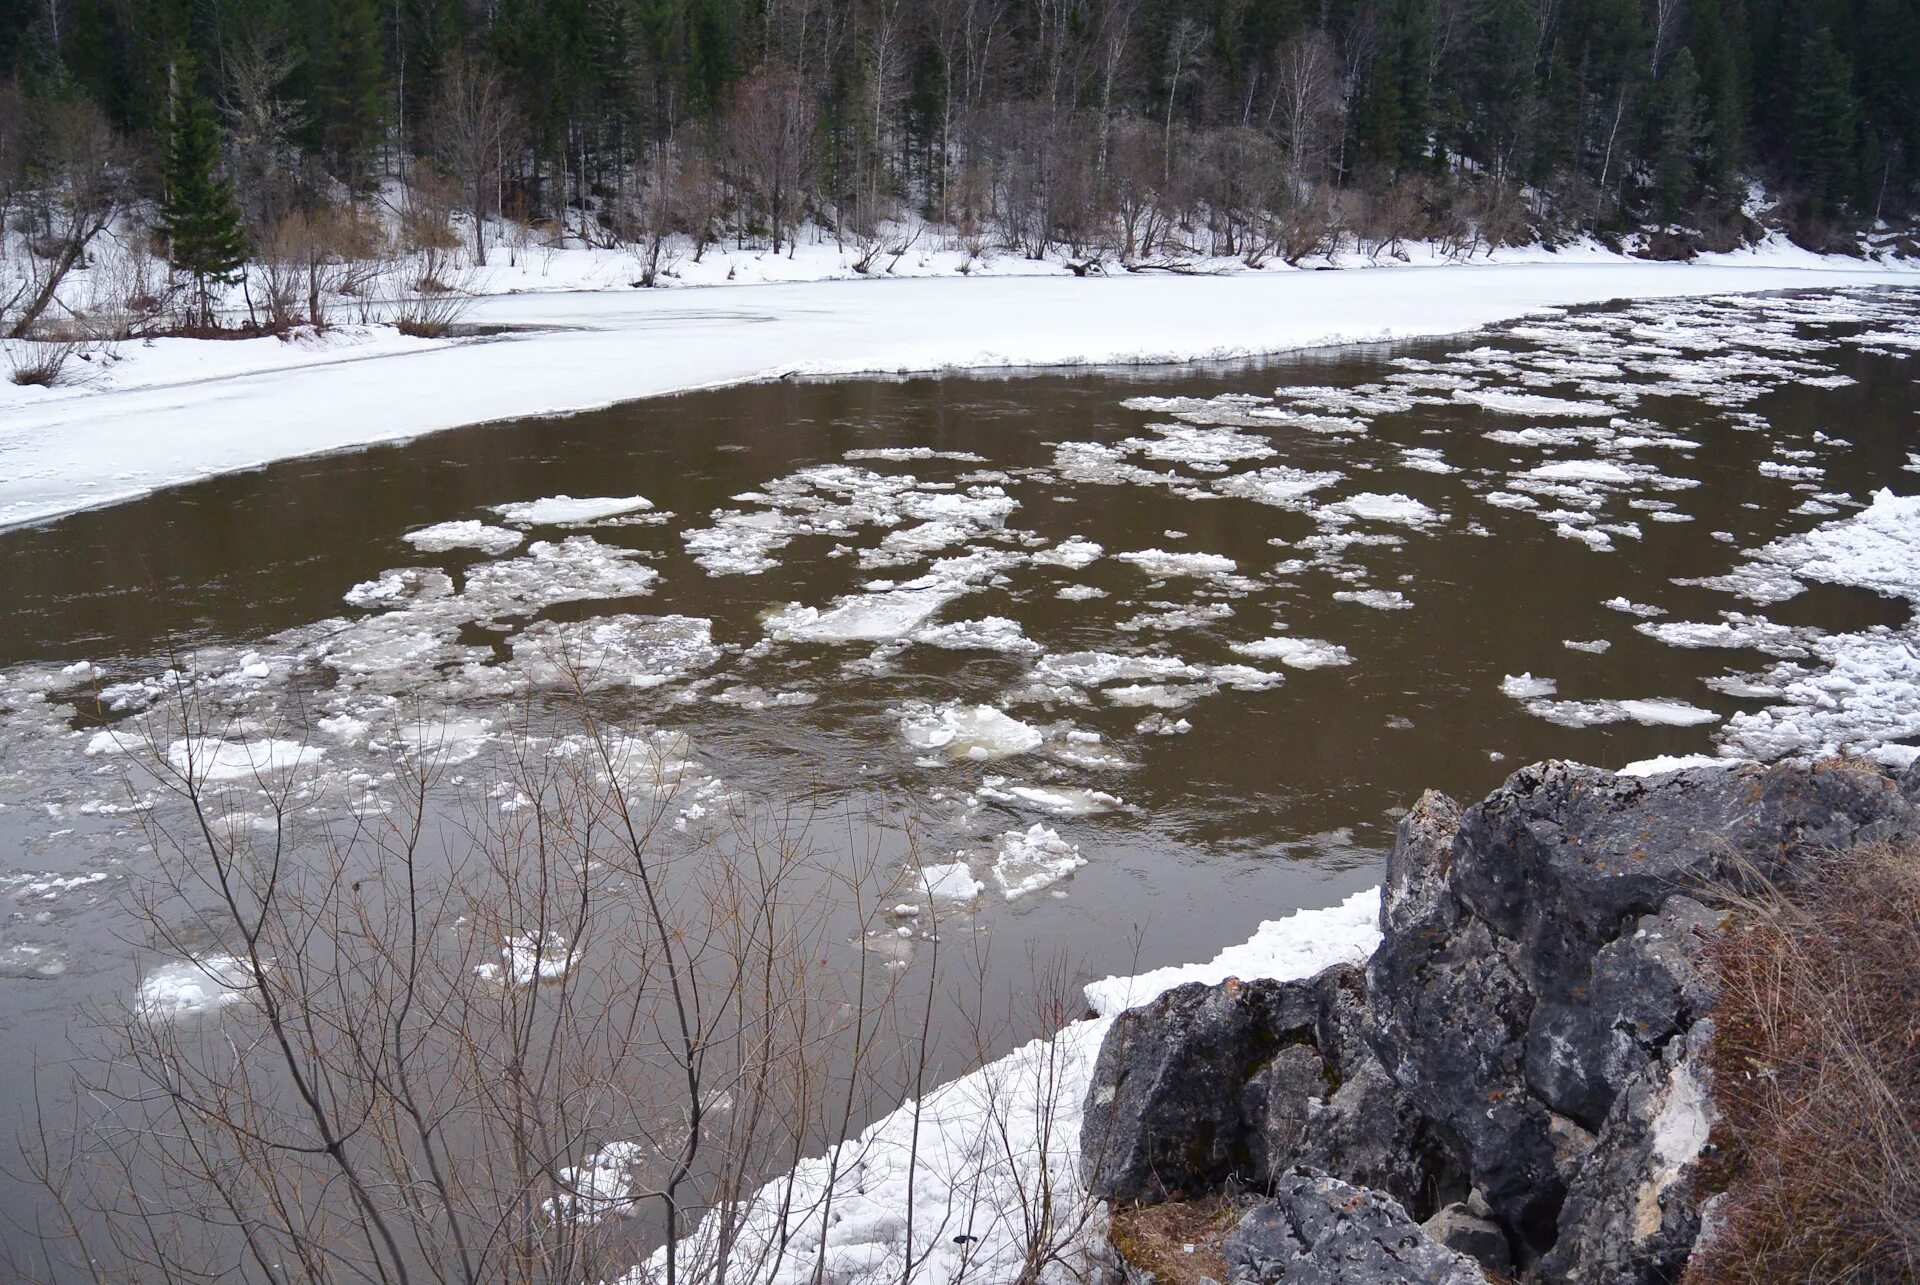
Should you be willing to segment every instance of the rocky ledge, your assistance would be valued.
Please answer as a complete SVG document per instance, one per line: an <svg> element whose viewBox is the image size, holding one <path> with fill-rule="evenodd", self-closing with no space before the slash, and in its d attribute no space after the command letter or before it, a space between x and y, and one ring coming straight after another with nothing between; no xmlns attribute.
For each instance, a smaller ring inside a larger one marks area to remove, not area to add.
<svg viewBox="0 0 1920 1285"><path fill-rule="evenodd" d="M1697 769L1637 779L1558 761L1525 768L1469 809L1430 791L1403 818L1387 864L1381 915L1383 942L1364 968L1336 967L1306 981L1189 984L1119 1018L1105 1039L1085 1102L1081 1164L1088 1187L1117 1208L1230 1195L1245 1212L1217 1248L1234 1282L1365 1285L1516 1280L1614 1285L1676 1281L1700 1232L1713 1110L1705 1058L1715 992L1710 957L1723 892L1758 874L1785 887L1817 875L1822 854L1864 842L1920 836L1920 768L1900 776L1856 761Z"/></svg>

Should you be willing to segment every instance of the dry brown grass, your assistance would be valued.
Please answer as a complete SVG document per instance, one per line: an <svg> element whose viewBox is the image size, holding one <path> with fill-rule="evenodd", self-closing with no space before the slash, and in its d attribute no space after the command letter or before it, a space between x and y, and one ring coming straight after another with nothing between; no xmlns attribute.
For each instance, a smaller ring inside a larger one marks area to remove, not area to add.
<svg viewBox="0 0 1920 1285"><path fill-rule="evenodd" d="M1150 1277L1159 1285L1197 1285L1201 1280L1226 1281L1230 1274L1220 1246L1242 1211L1222 1195L1213 1195L1197 1201L1169 1202L1150 1206L1116 1209L1111 1216L1109 1242L1131 1268Z"/></svg>
<svg viewBox="0 0 1920 1285"><path fill-rule="evenodd" d="M1689 1285L1772 1285L1779 1282L1875 1283L1920 1280L1920 977L1920 845L1872 845L1833 855L1819 864L1806 886L1789 891L1764 884L1735 904L1736 914L1714 951L1722 985L1710 1058L1720 1119L1713 1138L1720 1148L1713 1185L1726 1190L1684 1278Z"/></svg>

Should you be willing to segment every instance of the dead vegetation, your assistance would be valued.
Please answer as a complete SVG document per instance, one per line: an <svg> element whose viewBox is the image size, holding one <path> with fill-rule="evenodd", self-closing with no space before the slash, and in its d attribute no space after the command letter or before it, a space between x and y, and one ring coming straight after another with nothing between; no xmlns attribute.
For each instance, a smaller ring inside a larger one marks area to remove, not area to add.
<svg viewBox="0 0 1920 1285"><path fill-rule="evenodd" d="M1714 950L1721 988L1710 1060L1720 1120L1713 1135L1720 1152L1712 1186L1723 1191L1709 1211L1708 1228L1684 1278L1691 1285L1754 1285L1792 1281L1864 1284L1920 1279L1920 892L1920 845L1866 845L1825 859L1805 885L1787 890L1764 881L1734 904L1735 915Z"/></svg>
<svg viewBox="0 0 1920 1285"><path fill-rule="evenodd" d="M1223 1238L1232 1230L1242 1210L1224 1195L1216 1194L1206 1198L1114 1210L1108 1237L1115 1251L1132 1271L1163 1285L1198 1285L1203 1281L1225 1281L1230 1273L1221 1249Z"/></svg>

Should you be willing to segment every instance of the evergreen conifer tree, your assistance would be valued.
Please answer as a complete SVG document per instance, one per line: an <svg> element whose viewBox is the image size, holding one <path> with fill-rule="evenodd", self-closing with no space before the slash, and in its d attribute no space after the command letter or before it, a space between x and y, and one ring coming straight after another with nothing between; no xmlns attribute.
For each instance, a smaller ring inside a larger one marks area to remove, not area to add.
<svg viewBox="0 0 1920 1285"><path fill-rule="evenodd" d="M1656 213L1662 222L1672 223L1692 202L1698 182L1701 141L1708 131L1700 106L1700 81L1690 49L1683 48L1662 74L1660 84L1660 135L1655 154L1654 179Z"/></svg>
<svg viewBox="0 0 1920 1285"><path fill-rule="evenodd" d="M1827 28L1818 28L1803 48L1796 79L1793 118L1793 177L1812 213L1819 216L1835 213L1851 189L1853 156L1856 143L1857 105L1851 90L1852 67Z"/></svg>
<svg viewBox="0 0 1920 1285"><path fill-rule="evenodd" d="M165 192L160 211L160 229L168 244L168 261L175 271L189 275L193 280L196 324L213 325L212 286L236 281L247 254L240 210L229 182L219 172L219 139L210 102L187 82L184 70L178 73L170 107L169 135L165 171Z"/></svg>

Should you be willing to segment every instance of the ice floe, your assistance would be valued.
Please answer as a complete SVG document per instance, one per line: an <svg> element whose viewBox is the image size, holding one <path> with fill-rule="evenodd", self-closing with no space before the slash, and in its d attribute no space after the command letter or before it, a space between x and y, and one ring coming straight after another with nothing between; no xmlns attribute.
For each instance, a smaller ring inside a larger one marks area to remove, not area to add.
<svg viewBox="0 0 1920 1285"><path fill-rule="evenodd" d="M492 506L491 510L506 522L526 526L544 525L551 526L580 525L615 516L652 509L652 502L641 496L575 498L563 495L528 501L514 502Z"/></svg>
<svg viewBox="0 0 1920 1285"><path fill-rule="evenodd" d="M1012 901L1053 886L1087 863L1079 847L1063 839L1057 831L1038 822L1025 831L1010 831L1001 837L992 868L993 878L1007 900Z"/></svg>

